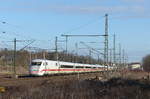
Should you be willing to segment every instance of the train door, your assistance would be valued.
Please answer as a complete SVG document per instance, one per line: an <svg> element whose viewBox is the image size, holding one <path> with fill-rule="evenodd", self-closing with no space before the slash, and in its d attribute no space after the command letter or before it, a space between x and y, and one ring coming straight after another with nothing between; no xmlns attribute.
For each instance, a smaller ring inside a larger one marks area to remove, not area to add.
<svg viewBox="0 0 150 99"><path fill-rule="evenodd" d="M46 67L46 61L42 61L42 63L40 67L40 71L39 69L40 73L39 75L43 75L47 73L47 68L46 70L47 65Z"/></svg>
<svg viewBox="0 0 150 99"><path fill-rule="evenodd" d="M60 73L60 66L58 65L60 65L58 61L56 61L55 64L55 69L56 69L58 70L54 73Z"/></svg>
<svg viewBox="0 0 150 99"><path fill-rule="evenodd" d="M43 61L44 74L48 74L48 62L47 61Z"/></svg>

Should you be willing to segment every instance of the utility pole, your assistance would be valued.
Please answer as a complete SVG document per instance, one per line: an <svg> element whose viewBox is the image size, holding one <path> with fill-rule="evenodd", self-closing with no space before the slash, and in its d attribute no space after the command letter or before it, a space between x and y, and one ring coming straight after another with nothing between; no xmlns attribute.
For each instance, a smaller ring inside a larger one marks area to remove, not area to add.
<svg viewBox="0 0 150 99"><path fill-rule="evenodd" d="M116 67L116 35L114 33L113 44L113 54L114 64Z"/></svg>
<svg viewBox="0 0 150 99"><path fill-rule="evenodd" d="M125 65L125 52L123 48L122 53L122 57L123 69Z"/></svg>
<svg viewBox="0 0 150 99"><path fill-rule="evenodd" d="M46 59L46 54L44 49L43 52L43 58Z"/></svg>
<svg viewBox="0 0 150 99"><path fill-rule="evenodd" d="M57 41L58 43L58 37L56 35L55 42L55 51L56 57L55 55L56 59L55 57L56 61L58 61L58 46Z"/></svg>
<svg viewBox="0 0 150 99"><path fill-rule="evenodd" d="M66 55L68 52L68 36L66 34Z"/></svg>
<svg viewBox="0 0 150 99"><path fill-rule="evenodd" d="M32 52L30 50L30 63L31 65L32 56Z"/></svg>
<svg viewBox="0 0 150 99"><path fill-rule="evenodd" d="M14 75L16 78L16 37L14 40L14 62L13 67Z"/></svg>
<svg viewBox="0 0 150 99"><path fill-rule="evenodd" d="M112 49L110 49L110 66L112 66Z"/></svg>
<svg viewBox="0 0 150 99"><path fill-rule="evenodd" d="M108 69L108 47L109 49L108 44L108 14L105 14L105 33L106 37L105 35L105 41L104 54L104 60L106 66L107 64L107 71Z"/></svg>
<svg viewBox="0 0 150 99"><path fill-rule="evenodd" d="M122 61L122 57L120 56L122 56L121 49L121 44L119 44L119 65L121 66Z"/></svg>
<svg viewBox="0 0 150 99"><path fill-rule="evenodd" d="M100 62L100 59L98 54L97 58L98 56L98 60L96 61L98 61L97 64L101 63Z"/></svg>
<svg viewBox="0 0 150 99"><path fill-rule="evenodd" d="M25 41L30 41L30 40L16 40L16 38L15 37L13 41L8 41L8 42L13 42L14 43L14 50L13 50L13 66L12 69L13 69L13 75L12 76L16 78L18 76L16 75L16 44L17 42L25 42ZM20 51L27 47L27 46L34 42L34 41L33 41L21 49ZM13 76L14 75L14 76Z"/></svg>
<svg viewBox="0 0 150 99"><path fill-rule="evenodd" d="M91 56L92 52L90 48L89 50L89 64L91 64Z"/></svg>
<svg viewBox="0 0 150 99"><path fill-rule="evenodd" d="M128 55L126 55L126 62L125 60L126 63L127 68L128 66Z"/></svg>
<svg viewBox="0 0 150 99"><path fill-rule="evenodd" d="M66 48L65 53L66 51L65 60L68 61L68 35L64 36L66 37Z"/></svg>
<svg viewBox="0 0 150 99"><path fill-rule="evenodd" d="M78 60L78 43L75 44L76 50L76 61L75 61L77 64Z"/></svg>

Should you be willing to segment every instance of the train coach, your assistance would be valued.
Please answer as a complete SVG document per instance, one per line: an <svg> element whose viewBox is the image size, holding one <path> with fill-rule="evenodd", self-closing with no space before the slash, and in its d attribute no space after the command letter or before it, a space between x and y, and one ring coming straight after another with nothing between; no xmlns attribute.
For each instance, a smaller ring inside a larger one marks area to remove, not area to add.
<svg viewBox="0 0 150 99"><path fill-rule="evenodd" d="M106 70L107 67L105 66L100 65L96 64L92 65L93 64L87 64L75 63L69 62L57 61L42 59L36 59L32 60L32 61L29 67L29 71L30 75L42 76L44 75L53 74L68 73L74 73L89 72L103 71Z"/></svg>

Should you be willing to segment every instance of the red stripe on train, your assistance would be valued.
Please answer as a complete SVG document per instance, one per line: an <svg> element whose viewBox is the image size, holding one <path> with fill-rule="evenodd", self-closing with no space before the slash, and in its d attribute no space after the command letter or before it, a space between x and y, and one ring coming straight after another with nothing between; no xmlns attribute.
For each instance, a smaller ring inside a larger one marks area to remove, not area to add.
<svg viewBox="0 0 150 99"><path fill-rule="evenodd" d="M31 71L31 73L39 73L39 71Z"/></svg>
<svg viewBox="0 0 150 99"><path fill-rule="evenodd" d="M45 69L43 70L41 71L94 71L103 70L101 69Z"/></svg>

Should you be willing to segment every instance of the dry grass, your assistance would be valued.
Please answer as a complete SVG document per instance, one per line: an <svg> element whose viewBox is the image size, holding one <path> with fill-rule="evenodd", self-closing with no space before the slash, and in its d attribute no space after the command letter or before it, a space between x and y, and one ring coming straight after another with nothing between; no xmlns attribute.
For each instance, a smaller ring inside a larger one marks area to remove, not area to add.
<svg viewBox="0 0 150 99"><path fill-rule="evenodd" d="M57 82L52 82L48 80L41 81L33 84L32 83L30 84L11 86L7 86L6 89L6 93L1 93L0 98L3 99L150 99L150 81L148 80L137 80L125 79L117 78L113 78L109 80L105 82L104 82L97 80L79 80L81 81L75 80L64 80Z"/></svg>
<svg viewBox="0 0 150 99"><path fill-rule="evenodd" d="M10 74L14 72L13 66L0 66L0 74ZM28 74L29 73L27 68L21 66L17 66L16 69L16 73L19 74Z"/></svg>

